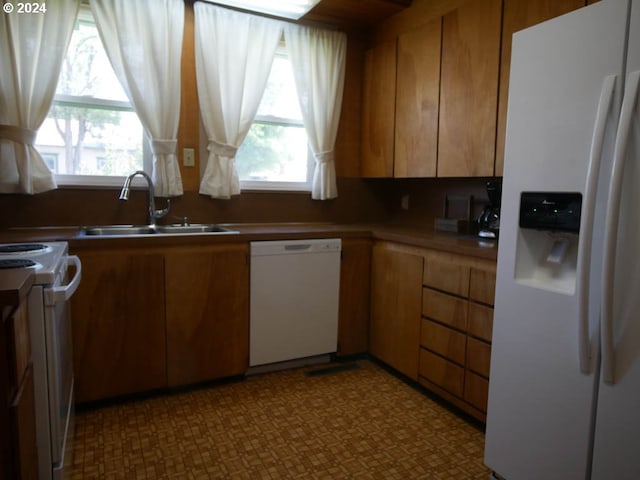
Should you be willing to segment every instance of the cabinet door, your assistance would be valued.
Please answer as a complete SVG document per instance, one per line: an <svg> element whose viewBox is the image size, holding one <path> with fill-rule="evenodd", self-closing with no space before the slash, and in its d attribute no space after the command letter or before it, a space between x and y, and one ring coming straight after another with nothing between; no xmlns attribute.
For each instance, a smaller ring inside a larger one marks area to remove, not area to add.
<svg viewBox="0 0 640 480"><path fill-rule="evenodd" d="M495 168L495 176L502 176L504 163L504 150L508 99L509 77L511 57L511 50L512 36L515 32L544 21L561 15L584 6L586 0L504 0L504 6L500 76L500 85Z"/></svg>
<svg viewBox="0 0 640 480"><path fill-rule="evenodd" d="M393 169L395 108L396 76L396 42L385 42L365 52L364 86L363 92L362 129L361 145L362 149L362 176L367 177L393 177Z"/></svg>
<svg viewBox="0 0 640 480"><path fill-rule="evenodd" d="M438 177L459 177L492 176L494 172L495 144L502 0L471 0L445 16L443 22L442 67L441 84L439 150L437 173Z"/></svg>
<svg viewBox="0 0 640 480"><path fill-rule="evenodd" d="M412 379L417 379L419 346L420 339L422 258L416 255L390 249L383 243L376 243L373 248L372 261L370 349L372 354Z"/></svg>
<svg viewBox="0 0 640 480"><path fill-rule="evenodd" d="M401 35L398 39L395 123L395 140L394 177L436 177L439 98L440 82L441 18L412 31Z"/></svg>
<svg viewBox="0 0 640 480"><path fill-rule="evenodd" d="M341 266L338 335L338 355L347 355L367 352L368 348L369 314L369 293L371 273L371 241L367 239L342 239L342 255Z"/></svg>
<svg viewBox="0 0 640 480"><path fill-rule="evenodd" d="M16 469L18 473L15 478L26 479L38 479L38 460L36 436L35 413L35 395L33 379L33 370L30 363L25 371L22 385L17 394L11 407L14 426L13 430L16 436L14 440L15 456L14 460Z"/></svg>
<svg viewBox="0 0 640 480"><path fill-rule="evenodd" d="M248 245L244 243L171 250L165 254L166 313L167 317L167 373L169 386L185 385L244 373L248 367L249 317L249 282Z"/></svg>
<svg viewBox="0 0 640 480"><path fill-rule="evenodd" d="M80 256L83 267L82 281L71 301L73 325L73 343L76 399L80 403L166 387L166 356L164 278L163 254L110 250L109 251L75 252Z"/></svg>

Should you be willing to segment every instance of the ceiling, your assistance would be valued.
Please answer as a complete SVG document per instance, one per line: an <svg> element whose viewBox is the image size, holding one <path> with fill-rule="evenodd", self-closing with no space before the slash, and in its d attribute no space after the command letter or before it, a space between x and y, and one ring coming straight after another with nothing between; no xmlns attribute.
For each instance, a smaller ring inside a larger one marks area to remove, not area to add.
<svg viewBox="0 0 640 480"><path fill-rule="evenodd" d="M312 10L302 17L302 20L325 23L345 27L350 27L363 28L377 23L399 12L410 5L412 0L321 0Z"/></svg>

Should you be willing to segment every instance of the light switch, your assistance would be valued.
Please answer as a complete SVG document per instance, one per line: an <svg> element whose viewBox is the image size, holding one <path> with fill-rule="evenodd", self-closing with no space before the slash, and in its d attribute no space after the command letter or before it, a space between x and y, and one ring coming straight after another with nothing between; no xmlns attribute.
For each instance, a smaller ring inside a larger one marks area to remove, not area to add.
<svg viewBox="0 0 640 480"><path fill-rule="evenodd" d="M183 151L183 165L186 167L194 167L195 165L195 152L194 148L184 148Z"/></svg>

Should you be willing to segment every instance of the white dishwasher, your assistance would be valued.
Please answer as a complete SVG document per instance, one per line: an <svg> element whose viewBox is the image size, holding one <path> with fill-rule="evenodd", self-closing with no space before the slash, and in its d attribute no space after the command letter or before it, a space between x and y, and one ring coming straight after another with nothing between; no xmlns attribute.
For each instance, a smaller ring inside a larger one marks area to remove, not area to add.
<svg viewBox="0 0 640 480"><path fill-rule="evenodd" d="M307 240L267 241L251 242L250 291L250 367L336 352L337 346L341 239L314 239Z"/></svg>

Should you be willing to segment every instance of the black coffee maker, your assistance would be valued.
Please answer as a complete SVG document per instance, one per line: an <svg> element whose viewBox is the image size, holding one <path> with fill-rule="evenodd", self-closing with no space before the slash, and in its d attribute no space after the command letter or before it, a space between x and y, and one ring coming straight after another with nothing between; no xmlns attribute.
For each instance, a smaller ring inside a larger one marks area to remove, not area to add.
<svg viewBox="0 0 640 480"><path fill-rule="evenodd" d="M502 185L501 180L490 180L486 182L486 189L489 199L489 203L483 210L478 219L478 235L483 238L490 238L497 239L499 230L500 218L501 189Z"/></svg>

